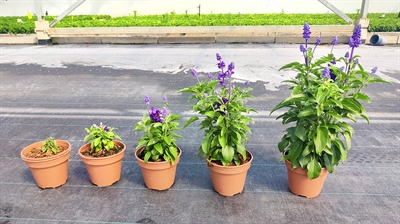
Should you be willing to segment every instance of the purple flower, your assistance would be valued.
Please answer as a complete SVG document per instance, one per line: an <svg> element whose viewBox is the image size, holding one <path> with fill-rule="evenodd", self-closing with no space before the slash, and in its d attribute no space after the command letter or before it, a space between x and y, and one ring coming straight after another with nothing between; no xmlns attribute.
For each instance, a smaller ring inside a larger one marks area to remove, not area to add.
<svg viewBox="0 0 400 224"><path fill-rule="evenodd" d="M371 74L375 74L377 71L378 67L374 67L373 69L372 67Z"/></svg>
<svg viewBox="0 0 400 224"><path fill-rule="evenodd" d="M331 44L333 45L337 45L338 43L338 38L339 37L335 36L332 41Z"/></svg>
<svg viewBox="0 0 400 224"><path fill-rule="evenodd" d="M197 71L192 68L190 69L193 76L194 77L198 77L198 75Z"/></svg>
<svg viewBox="0 0 400 224"><path fill-rule="evenodd" d="M302 43L300 46L300 51L303 53L305 53L307 50Z"/></svg>
<svg viewBox="0 0 400 224"><path fill-rule="evenodd" d="M344 66L341 66L340 69L341 72L343 72L345 68Z"/></svg>
<svg viewBox="0 0 400 224"><path fill-rule="evenodd" d="M150 103L150 99L148 95L149 94L146 94L144 99L144 103L147 105L151 104Z"/></svg>
<svg viewBox="0 0 400 224"><path fill-rule="evenodd" d="M168 116L169 112L168 114L168 109L165 107L163 107L163 109L162 114L164 118Z"/></svg>
<svg viewBox="0 0 400 224"><path fill-rule="evenodd" d="M209 80L212 80L212 75L209 71L208 76Z"/></svg>
<svg viewBox="0 0 400 224"><path fill-rule="evenodd" d="M231 62L228 66L228 70L230 71L234 71L233 70L235 67L234 62Z"/></svg>
<svg viewBox="0 0 400 224"><path fill-rule="evenodd" d="M226 104L229 100L223 97L222 100L223 104Z"/></svg>
<svg viewBox="0 0 400 224"><path fill-rule="evenodd" d="M226 84L224 80L221 80L220 83L221 86L226 87Z"/></svg>
<svg viewBox="0 0 400 224"><path fill-rule="evenodd" d="M333 64L335 65L336 63L336 58L334 57L333 56L332 63Z"/></svg>
<svg viewBox="0 0 400 224"><path fill-rule="evenodd" d="M150 111L149 109L149 114L150 118L153 123L157 122L162 123L161 116L161 111L158 109L153 108L155 107L151 107Z"/></svg>
<svg viewBox="0 0 400 224"><path fill-rule="evenodd" d="M166 103L168 102L168 98L164 95L163 101Z"/></svg>
<svg viewBox="0 0 400 224"><path fill-rule="evenodd" d="M354 61L354 65L356 65L360 62L359 61L357 57Z"/></svg>
<svg viewBox="0 0 400 224"><path fill-rule="evenodd" d="M352 36L349 39L349 43L348 43L351 48L355 48L359 47L359 46L361 43L361 24L358 24L355 29Z"/></svg>
<svg viewBox="0 0 400 224"><path fill-rule="evenodd" d="M218 61L222 60L222 58L218 53L216 54L216 58Z"/></svg>
<svg viewBox="0 0 400 224"><path fill-rule="evenodd" d="M318 45L321 43L321 37L319 37L321 36L317 37L316 42L315 44Z"/></svg>
<svg viewBox="0 0 400 224"><path fill-rule="evenodd" d="M251 81L247 80L245 82L245 86L247 86L250 82Z"/></svg>
<svg viewBox="0 0 400 224"><path fill-rule="evenodd" d="M331 78L330 74L330 70L328 66L326 66L323 71L322 73L322 77L325 78Z"/></svg>
<svg viewBox="0 0 400 224"><path fill-rule="evenodd" d="M109 132L109 127L108 129L107 125L104 125L103 130L106 130L104 131Z"/></svg>
<svg viewBox="0 0 400 224"><path fill-rule="evenodd" d="M224 61L220 61L218 64L218 68L221 69L225 68L226 65Z"/></svg>
<svg viewBox="0 0 400 224"><path fill-rule="evenodd" d="M349 57L349 52L346 52L345 56L344 56L347 60Z"/></svg>
<svg viewBox="0 0 400 224"><path fill-rule="evenodd" d="M311 32L309 24L306 22L305 21L303 28L303 37L306 41L310 38Z"/></svg>

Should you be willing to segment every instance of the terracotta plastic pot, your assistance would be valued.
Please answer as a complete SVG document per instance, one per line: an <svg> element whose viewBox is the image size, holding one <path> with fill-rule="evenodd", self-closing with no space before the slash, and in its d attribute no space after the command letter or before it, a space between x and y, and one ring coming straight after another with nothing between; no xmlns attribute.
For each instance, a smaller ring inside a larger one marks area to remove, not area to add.
<svg viewBox="0 0 400 224"><path fill-rule="evenodd" d="M62 152L50 157L42 158L30 158L25 156L26 152L33 148L40 147L44 144L41 142L37 142L30 145L24 148L21 152L21 158L29 168L39 188L53 188L58 187L66 183L68 176L68 160L70 156L71 146L69 142L62 140L56 140L57 145L67 147L67 149Z"/></svg>
<svg viewBox="0 0 400 224"><path fill-rule="evenodd" d="M212 182L215 190L220 194L224 196L232 196L239 193L243 192L246 178L248 169L250 168L253 157L251 153L247 150L247 155L251 157L249 162L239 166L224 166L211 162L207 162L210 170Z"/></svg>
<svg viewBox="0 0 400 224"><path fill-rule="evenodd" d="M114 155L106 157L95 157L85 156L80 152L90 149L90 143L85 144L80 148L78 153L85 165L91 182L97 186L102 187L109 186L120 180L122 165L122 160L126 147L124 143L120 141L114 140L114 144L118 144L123 146L122 151Z"/></svg>
<svg viewBox="0 0 400 224"><path fill-rule="evenodd" d="M147 188L157 190L166 190L170 188L174 184L176 171L177 166L180 160L180 157L182 153L181 149L178 147L179 150L178 157L175 161L173 167L170 162L152 162L148 161L146 164L142 159L138 158L143 148L144 147L140 147L140 148L136 150L135 155L137 162L141 169L145 184Z"/></svg>
<svg viewBox="0 0 400 224"><path fill-rule="evenodd" d="M321 171L320 177L310 180L307 175L307 170L303 170L301 167L294 169L291 168L291 162L287 160L285 160L285 164L287 168L288 172L288 180L289 188L292 193L296 195L303 196L308 198L312 198L317 197L320 193L328 173L328 172L324 167Z"/></svg>

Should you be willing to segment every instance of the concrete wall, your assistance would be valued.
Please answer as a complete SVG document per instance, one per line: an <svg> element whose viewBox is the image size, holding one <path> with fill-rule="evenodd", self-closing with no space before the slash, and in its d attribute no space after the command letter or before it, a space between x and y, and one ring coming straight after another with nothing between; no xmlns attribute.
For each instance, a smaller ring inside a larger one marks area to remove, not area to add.
<svg viewBox="0 0 400 224"><path fill-rule="evenodd" d="M286 13L326 13L330 11L317 0L217 0L219 1L211 0L87 0L72 13L72 15L93 14L107 14L113 16L120 16L132 14L135 9L139 15L168 13L174 11L178 14L184 14L186 10L190 14L194 14L198 12L198 6L201 5L201 12L206 14L213 13L279 13L283 11ZM0 16L19 16L26 15L28 11L36 15L36 10L34 0L0 0ZM369 7L369 12L400 12L400 0L370 0ZM48 11L49 15L59 15L77 0L36 0L42 2L44 12ZM362 0L328 0L336 7L346 13L355 13L357 9L361 8Z"/></svg>

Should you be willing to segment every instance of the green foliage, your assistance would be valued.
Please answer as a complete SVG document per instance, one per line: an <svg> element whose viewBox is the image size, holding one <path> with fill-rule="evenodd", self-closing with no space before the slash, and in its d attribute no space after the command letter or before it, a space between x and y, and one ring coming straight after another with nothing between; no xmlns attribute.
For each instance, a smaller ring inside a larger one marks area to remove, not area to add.
<svg viewBox="0 0 400 224"><path fill-rule="evenodd" d="M284 13L266 14L204 14L200 17L196 14L177 14L173 12L160 15L138 15L135 10L133 15L113 18L108 15L73 15L67 16L56 25L55 28L68 27L143 27L154 26L158 27L163 26L253 26L276 25L302 25L304 20L312 25L344 25L348 23L335 14L288 14ZM0 17L0 33L21 34L27 34L34 33L35 23L38 17L34 16L30 19L26 16L12 16L10 17ZM384 18L379 17L384 13L369 13L370 23L369 32L400 32L400 19L397 18L397 13L386 13ZM45 20L51 22L58 17L55 16L45 16ZM354 20L360 16L356 13L352 14L347 15ZM22 23L17 22L18 18L22 20Z"/></svg>
<svg viewBox="0 0 400 224"><path fill-rule="evenodd" d="M252 133L247 124L255 122L247 115L251 112L257 112L254 110L245 106L245 99L254 97L248 93L253 89L249 88L241 89L232 85L231 80L231 75L227 75L228 82L227 86L218 87L217 85L223 79L217 80L198 81L195 85L180 90L179 92L186 93L191 93L189 100L195 99L195 103L192 107L193 110L203 116L194 116L188 120L184 126L185 127L197 120L201 119L200 128L204 133L198 155L203 157L210 161L220 161L225 166L229 166L232 162L236 165L241 165L241 159L246 160L246 149L244 144L248 142L247 134ZM192 69L192 73L197 76L197 72ZM224 72L222 67L222 74Z"/></svg>
<svg viewBox="0 0 400 224"><path fill-rule="evenodd" d="M55 154L59 152L59 149L56 142L54 138L50 137L46 139L43 143L42 148L41 146L42 153L45 153L49 151L53 154Z"/></svg>
<svg viewBox="0 0 400 224"><path fill-rule="evenodd" d="M345 161L347 157L347 152L351 147L351 140L354 130L348 123L349 120L356 122L360 117L369 122L365 109L360 101L370 102L370 98L361 90L369 84L376 82L387 82L372 75L376 71L369 72L365 71L361 64L357 63L359 56L353 56L353 47L349 57L340 57L337 61L332 53L314 60L313 49L309 46L308 50L304 53L305 63L294 62L286 65L280 69L290 69L297 72L297 79L285 81L291 83L291 95L273 108L271 113L283 108L287 110L276 118L281 119L283 125L294 123L294 126L287 128L285 133L278 145L279 150L283 155L282 159L291 161L293 168L301 167L303 169L308 169L308 178L313 179L319 177L321 168L325 168L332 173L340 161ZM324 69L328 69L328 74L324 74Z"/></svg>
<svg viewBox="0 0 400 224"><path fill-rule="evenodd" d="M165 114L162 114L161 122L153 121L151 116L148 114L152 111L157 111L153 108L147 113L143 115L143 119L134 125L134 131L140 131L145 133L139 140L136 148L144 147L141 153L144 157L144 162L153 161L165 161L170 162L173 166L175 161L178 157L179 153L177 143L176 145L177 138L183 139L183 137L175 132L182 129L179 128L179 121L181 118L181 116L169 113L170 114L166 113L168 104L166 101L164 109L158 110L159 111L163 110Z"/></svg>
<svg viewBox="0 0 400 224"><path fill-rule="evenodd" d="M91 147L90 153L96 153L104 149L107 150L114 150L114 144L113 139L117 139L121 140L120 136L119 136L112 131L116 129L117 128L109 127L100 123L100 125L93 124L90 128L85 128L88 134L84 139L85 143L91 142Z"/></svg>
<svg viewBox="0 0 400 224"><path fill-rule="evenodd" d="M399 15L396 13L371 13L367 15L370 20L370 22L368 30L370 32L400 32L400 18L396 17ZM381 18L382 15L386 15L385 16Z"/></svg>

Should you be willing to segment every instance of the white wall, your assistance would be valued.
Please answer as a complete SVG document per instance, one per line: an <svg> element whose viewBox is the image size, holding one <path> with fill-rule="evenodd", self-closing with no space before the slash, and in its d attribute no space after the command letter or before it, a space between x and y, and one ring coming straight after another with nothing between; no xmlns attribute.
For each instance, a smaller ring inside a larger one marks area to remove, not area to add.
<svg viewBox="0 0 400 224"><path fill-rule="evenodd" d="M72 13L72 15L105 14L113 16L120 16L132 14L135 9L139 15L168 13L174 11L178 14L184 14L186 9L190 15L197 13L199 4L201 5L201 13L212 13L216 14L221 13L279 13L283 11L286 13L327 13L329 10L317 0L87 0ZM26 15L28 11L36 15L35 0L0 0L0 16L19 16ZM369 12L400 12L400 0L369 0ZM44 12L48 11L49 15L59 15L77 0L36 0L42 2ZM362 0L328 0L336 7L346 13L355 13L357 9L361 8Z"/></svg>

